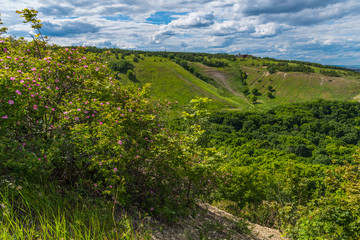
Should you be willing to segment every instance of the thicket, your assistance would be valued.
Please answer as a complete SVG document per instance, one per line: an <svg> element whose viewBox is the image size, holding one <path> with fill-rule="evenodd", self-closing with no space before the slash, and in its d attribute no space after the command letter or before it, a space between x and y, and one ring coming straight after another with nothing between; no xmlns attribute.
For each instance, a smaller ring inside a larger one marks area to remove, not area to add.
<svg viewBox="0 0 360 240"><path fill-rule="evenodd" d="M359 231L360 212L358 207L360 186L358 182L359 178L359 161L358 153L353 157L359 147L360 135L360 105L357 103L319 100L315 102L290 104L275 108L264 113L244 112L217 112L210 116L209 120L212 124L207 134L203 136L202 143L206 146L215 146L218 150L227 154L227 162L223 164L220 171L232 174L230 184L219 186L219 202L225 200L231 200L232 204L227 204L227 210L261 224L282 229L295 239L330 239L334 237L341 239L357 239Z"/></svg>
<svg viewBox="0 0 360 240"><path fill-rule="evenodd" d="M338 71L332 70L320 70L320 73L323 75L333 77L339 77L341 76Z"/></svg>
<svg viewBox="0 0 360 240"><path fill-rule="evenodd" d="M305 65L312 66L320 68L331 69L341 70L346 71L353 72L355 71L347 68L346 68L338 66L332 65L325 65L317 63L308 62L293 60L287 60L277 59L266 57L262 59L269 60L281 63L294 63L300 65Z"/></svg>
<svg viewBox="0 0 360 240"><path fill-rule="evenodd" d="M189 61L194 62L201 62L206 65L206 63L210 64L214 64L218 66L225 66L226 64L223 59L230 61L234 61L238 58L232 54L220 53L215 54L207 53L183 52L178 52L156 51L148 51L130 50L115 48L99 48L94 46L90 46L86 48L86 52L98 53L102 53L108 51L114 54L120 54L123 56L129 56L133 55L138 56L142 55L145 56L160 57L172 59L178 58Z"/></svg>
<svg viewBox="0 0 360 240"><path fill-rule="evenodd" d="M268 64L267 67L268 72L272 74L278 71L285 72L297 72L310 73L314 73L314 70L310 67L303 64L289 65L291 64L281 62L281 63L272 64Z"/></svg>
<svg viewBox="0 0 360 240"><path fill-rule="evenodd" d="M123 74L127 73L128 70L132 70L134 67L129 61L123 60L112 60L110 61L109 61L108 65L110 69L116 72L125 73Z"/></svg>
<svg viewBox="0 0 360 240"><path fill-rule="evenodd" d="M170 130L161 116L165 105L171 104L150 99L147 88L124 87L115 77L114 73L102 59L107 53L95 56L86 54L86 48L82 47L67 48L48 44L45 37L41 35L41 25L35 10L25 9L19 12L32 26L39 33L33 37L33 41L27 41L22 38L0 37L0 165L1 181L13 185L17 182L47 186L50 181L59 189L81 188L91 195L101 196L109 200L117 207L124 207L136 204L149 213L168 218L172 217L183 208L192 204L196 199L208 196L215 189L216 179L216 166L220 156L214 150L200 148L197 144L197 140L204 132L194 119L201 119L202 105L206 100L194 100L194 106L186 116L186 131L180 133ZM22 212L11 198L12 194L1 195L8 206L0 208L2 214L13 206L20 217ZM2 227L11 226L15 220L21 225L27 223L14 217L2 219ZM42 222L34 222L33 226L38 229ZM9 230L10 237L13 230Z"/></svg>

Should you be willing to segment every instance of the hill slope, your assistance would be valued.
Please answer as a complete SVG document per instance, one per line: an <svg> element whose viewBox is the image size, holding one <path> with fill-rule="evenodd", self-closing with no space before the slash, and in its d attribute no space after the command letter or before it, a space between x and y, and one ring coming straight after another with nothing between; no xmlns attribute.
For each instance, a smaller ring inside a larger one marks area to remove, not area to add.
<svg viewBox="0 0 360 240"><path fill-rule="evenodd" d="M146 83L151 83L151 92L154 97L176 101L183 105L187 104L190 100L196 97L207 97L214 100L210 108L220 110L242 110L267 109L286 102L299 102L310 101L318 99L356 101L360 92L360 73L340 68L329 66L324 66L317 64L292 61L287 62L253 57L244 58L236 58L231 55L210 55L200 56L190 53L178 53L173 56L169 53L164 52L156 53L130 51L122 54L122 60L130 63L136 77L131 80L136 84L142 85ZM123 72L119 77L129 83L129 78ZM110 61L116 61L115 56L119 59L118 54L111 56Z"/></svg>

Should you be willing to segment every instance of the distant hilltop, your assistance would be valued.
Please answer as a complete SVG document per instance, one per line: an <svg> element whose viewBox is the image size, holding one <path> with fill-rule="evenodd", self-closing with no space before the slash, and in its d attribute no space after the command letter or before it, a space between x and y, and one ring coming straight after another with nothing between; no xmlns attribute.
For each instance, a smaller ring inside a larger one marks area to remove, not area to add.
<svg viewBox="0 0 360 240"><path fill-rule="evenodd" d="M360 72L360 65L343 65L340 67L346 67L344 68L350 69L355 71Z"/></svg>

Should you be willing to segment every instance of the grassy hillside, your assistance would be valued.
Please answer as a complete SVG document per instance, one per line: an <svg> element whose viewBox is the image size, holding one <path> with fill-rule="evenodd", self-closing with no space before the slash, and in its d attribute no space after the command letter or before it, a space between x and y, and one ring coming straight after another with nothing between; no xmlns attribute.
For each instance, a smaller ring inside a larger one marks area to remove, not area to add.
<svg viewBox="0 0 360 240"><path fill-rule="evenodd" d="M320 74L318 68L314 68L315 73L289 72L278 72L270 74L265 67L257 65L253 66L248 66L239 61L235 63L227 70L231 73L236 72L237 68L244 70L248 74L247 82L250 89L257 88L262 95L258 95L259 101L258 107L266 108L281 104L285 102L299 102L310 101L319 99L334 100L354 100L360 92L360 81L355 77L351 76L331 77ZM271 100L267 95L269 91L269 86L271 86L273 90L271 91L274 96Z"/></svg>
<svg viewBox="0 0 360 240"><path fill-rule="evenodd" d="M151 93L156 98L167 99L173 102L177 101L181 105L185 105L192 99L196 97L207 97L213 100L210 108L220 110L257 110L268 109L286 102L302 102L320 99L335 100L356 101L360 92L360 74L346 69L312 63L307 63L292 61L285 62L280 60L256 58L251 56L247 58L230 58L231 55L207 55L176 53L174 58L172 53L161 52L157 53L128 51L124 53L111 55L110 61L119 61L119 54L123 60L130 63L135 76L130 81L124 72L119 74L120 78L127 83L131 82L140 85L151 82ZM257 100L253 102L252 95L256 96Z"/></svg>
<svg viewBox="0 0 360 240"><path fill-rule="evenodd" d="M255 107L248 103L247 99L241 96L238 96L228 91L227 89L212 85L196 77L185 69L168 59L159 57L144 57L137 62L132 62L136 78L131 80L135 84L143 85L147 83L151 83L151 93L156 98L166 99L172 102L177 102L181 105L185 105L189 103L190 100L196 97L207 97L213 100L210 108L219 110L224 109L234 109L238 110L245 109L251 109ZM120 77L128 83L130 82L129 78L124 74L120 74ZM127 58L127 60L131 61L131 57Z"/></svg>

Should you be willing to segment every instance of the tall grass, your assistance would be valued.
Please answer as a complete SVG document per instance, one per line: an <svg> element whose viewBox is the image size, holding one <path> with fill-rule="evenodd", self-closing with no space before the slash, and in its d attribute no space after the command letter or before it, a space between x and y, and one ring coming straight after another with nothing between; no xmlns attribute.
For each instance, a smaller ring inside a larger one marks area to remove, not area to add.
<svg viewBox="0 0 360 240"><path fill-rule="evenodd" d="M55 186L27 185L2 184L0 187L0 240L15 239L90 239L150 239L149 233L144 228L135 229L132 223L132 219L125 214L117 214L115 210L114 205L109 203L104 199L92 197L73 191L66 191Z"/></svg>

